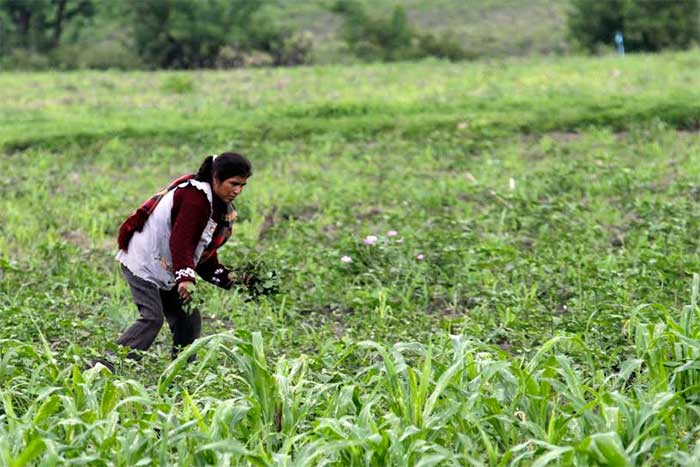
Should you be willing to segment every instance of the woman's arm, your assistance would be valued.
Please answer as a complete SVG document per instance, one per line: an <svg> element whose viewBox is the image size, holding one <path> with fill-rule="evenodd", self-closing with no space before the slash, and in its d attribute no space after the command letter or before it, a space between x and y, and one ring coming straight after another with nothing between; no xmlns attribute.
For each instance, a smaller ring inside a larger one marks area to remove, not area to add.
<svg viewBox="0 0 700 467"><path fill-rule="evenodd" d="M197 265L196 272L205 280L219 287L226 289L230 289L233 283L230 270L219 263L218 256L215 251L207 260Z"/></svg>
<svg viewBox="0 0 700 467"><path fill-rule="evenodd" d="M173 270L177 284L184 282L196 283L195 274L194 253L204 230L208 222L210 214L210 204L205 194L194 186L189 186L176 189L171 214L172 230L170 240L170 249L173 262Z"/></svg>

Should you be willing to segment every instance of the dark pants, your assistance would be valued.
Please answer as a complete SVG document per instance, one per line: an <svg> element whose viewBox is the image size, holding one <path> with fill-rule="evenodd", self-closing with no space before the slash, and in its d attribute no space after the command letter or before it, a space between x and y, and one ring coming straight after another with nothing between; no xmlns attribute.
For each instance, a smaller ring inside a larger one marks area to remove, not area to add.
<svg viewBox="0 0 700 467"><path fill-rule="evenodd" d="M175 357L183 347L192 343L201 333L201 316L198 310L194 310L189 314L184 310L176 288L168 290L161 290L154 284L133 275L129 269L122 265L122 272L130 287L133 299L137 306L141 317L127 329L117 340L117 344L130 347L136 350L147 350L152 344L166 319L173 336L172 356ZM129 357L136 357L136 353L130 352Z"/></svg>

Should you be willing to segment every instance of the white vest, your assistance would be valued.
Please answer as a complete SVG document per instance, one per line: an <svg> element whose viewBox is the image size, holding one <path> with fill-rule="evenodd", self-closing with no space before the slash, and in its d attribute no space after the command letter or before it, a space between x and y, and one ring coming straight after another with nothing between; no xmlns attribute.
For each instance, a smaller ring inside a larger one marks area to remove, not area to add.
<svg viewBox="0 0 700 467"><path fill-rule="evenodd" d="M163 196L147 220L141 232L135 232L129 243L127 252L120 250L116 258L136 276L153 283L162 289L167 290L174 288L176 279L172 265L172 257L170 249L170 239L172 226L171 215L175 191L180 188L191 185L205 193L210 205L210 217L213 210L212 204L213 198L212 190L209 183L193 180L189 180L180 184ZM211 241L217 224L210 218L195 249L193 261L196 266L204 250ZM194 270L188 270L187 272L194 276Z"/></svg>

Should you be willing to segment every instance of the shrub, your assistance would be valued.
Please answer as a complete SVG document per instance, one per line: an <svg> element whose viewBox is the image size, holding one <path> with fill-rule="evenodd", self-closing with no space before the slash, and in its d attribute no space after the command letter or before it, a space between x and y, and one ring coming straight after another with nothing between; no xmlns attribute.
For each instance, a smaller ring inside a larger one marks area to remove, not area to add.
<svg viewBox="0 0 700 467"><path fill-rule="evenodd" d="M477 54L467 52L457 41L453 34L448 32L438 36L431 34L418 34L419 50L426 56L430 56L447 59L453 61L468 59L477 59Z"/></svg>
<svg viewBox="0 0 700 467"><path fill-rule="evenodd" d="M285 35L283 38L271 52L274 59L274 64L280 66L291 66L302 65L311 63L311 57L313 46L313 34L308 31L299 32Z"/></svg>
<svg viewBox="0 0 700 467"><path fill-rule="evenodd" d="M354 0L338 0L333 6L332 11L344 17L343 37L351 52L357 57L368 60L394 61L416 59L432 56L454 60L460 60L470 56L466 52L449 33L441 36L416 31L410 24L405 10L400 6L395 7L390 18L371 18L360 4Z"/></svg>
<svg viewBox="0 0 700 467"><path fill-rule="evenodd" d="M239 48L246 50L249 55L251 50L264 52L272 58L272 65L279 66L292 66L310 63L313 44L313 34L307 31L295 32L279 27L272 19L267 10L260 10L251 19L245 39L238 44Z"/></svg>
<svg viewBox="0 0 700 467"><path fill-rule="evenodd" d="M343 37L352 52L359 57L368 60L380 60L389 61L410 58L414 33L410 27L406 14L402 7L396 6L390 19L381 18L377 19L370 18L360 4L353 0L338 0L333 7L332 11L344 17Z"/></svg>
<svg viewBox="0 0 700 467"><path fill-rule="evenodd" d="M190 68L213 67L222 47L228 44L239 44L246 48L248 44L247 38L254 13L263 5L262 0L213 0L205 2L199 2L188 0L131 0L132 17L134 36L138 51L143 60L154 67L171 68Z"/></svg>
<svg viewBox="0 0 700 467"><path fill-rule="evenodd" d="M2 63L3 67L24 70L43 70L47 69L52 65L47 55L35 52L25 49L11 49L3 58Z"/></svg>

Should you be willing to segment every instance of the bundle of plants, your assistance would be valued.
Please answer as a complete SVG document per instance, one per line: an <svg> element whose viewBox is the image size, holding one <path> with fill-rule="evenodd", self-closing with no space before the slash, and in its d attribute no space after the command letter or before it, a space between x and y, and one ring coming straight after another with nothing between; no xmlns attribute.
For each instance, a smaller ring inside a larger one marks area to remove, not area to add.
<svg viewBox="0 0 700 467"><path fill-rule="evenodd" d="M263 260L257 259L250 259L241 263L233 269L234 277L233 287L243 292L248 296L247 300L253 300L261 296L272 296L280 293L280 284L279 273L274 269L268 266Z"/></svg>

